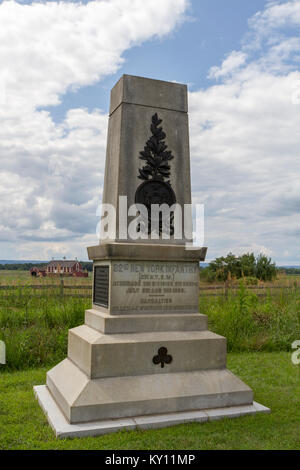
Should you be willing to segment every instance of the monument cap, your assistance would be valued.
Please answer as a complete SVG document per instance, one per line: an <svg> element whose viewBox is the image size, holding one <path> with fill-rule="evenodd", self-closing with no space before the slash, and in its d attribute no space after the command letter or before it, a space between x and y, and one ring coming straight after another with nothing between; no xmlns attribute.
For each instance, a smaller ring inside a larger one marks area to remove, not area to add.
<svg viewBox="0 0 300 470"><path fill-rule="evenodd" d="M186 114L188 110L187 95L187 86L183 84L175 83L129 75L123 75L113 88L111 92L110 111L110 115L123 103L152 107L154 102L156 108L185 112Z"/></svg>

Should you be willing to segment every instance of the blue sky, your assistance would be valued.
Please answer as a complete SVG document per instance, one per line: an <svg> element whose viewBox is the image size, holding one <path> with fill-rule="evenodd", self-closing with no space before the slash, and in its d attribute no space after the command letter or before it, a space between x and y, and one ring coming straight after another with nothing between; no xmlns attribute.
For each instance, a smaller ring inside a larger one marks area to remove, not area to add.
<svg viewBox="0 0 300 470"><path fill-rule="evenodd" d="M167 37L163 39L153 39L125 51L123 57L125 61L122 67L114 74L108 76L98 84L80 88L77 92L68 92L63 96L61 105L48 108L53 118L57 122L63 120L67 109L77 107L85 107L91 110L97 107L108 113L110 91L122 73L170 81L176 80L181 83L186 83L191 91L210 86L212 82L207 76L210 68L220 63L229 52L240 48L241 42L248 28L248 20L258 11L264 9L267 0L253 0L249 1L237 0L192 0L187 11L187 21L180 25Z"/></svg>
<svg viewBox="0 0 300 470"><path fill-rule="evenodd" d="M205 244L208 248L208 260L233 252L237 254L248 252L266 253L279 264L300 265L300 157L300 34L300 0L265 1L261 0L115 0L30 2L9 0L0 2L0 61L2 65L0 75L0 259L45 259L61 257L87 259L86 247L96 244L97 208L101 199L103 185L110 90L123 73L189 84L189 102L192 194L194 203L203 203L205 207Z"/></svg>

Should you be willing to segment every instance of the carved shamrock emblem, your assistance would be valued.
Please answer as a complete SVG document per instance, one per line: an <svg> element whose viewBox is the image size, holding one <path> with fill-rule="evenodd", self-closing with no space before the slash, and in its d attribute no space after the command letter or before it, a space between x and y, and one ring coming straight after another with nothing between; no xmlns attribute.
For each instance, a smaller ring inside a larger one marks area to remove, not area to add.
<svg viewBox="0 0 300 470"><path fill-rule="evenodd" d="M162 347L158 350L158 354L153 357L153 363L156 365L161 364L161 368L164 368L164 364L169 364L171 363L173 359L171 355L167 354L167 348L163 347Z"/></svg>

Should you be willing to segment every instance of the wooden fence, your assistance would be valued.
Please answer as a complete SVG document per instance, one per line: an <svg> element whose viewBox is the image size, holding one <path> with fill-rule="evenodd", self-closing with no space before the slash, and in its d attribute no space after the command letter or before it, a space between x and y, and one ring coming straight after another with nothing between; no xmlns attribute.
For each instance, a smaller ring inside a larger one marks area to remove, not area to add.
<svg viewBox="0 0 300 470"><path fill-rule="evenodd" d="M79 297L84 297L86 298L91 296L92 284L80 285L64 283L63 279L57 283L47 284L30 284L22 285L18 284L6 285L0 285L0 298L5 298L1 291L18 291L22 295L23 291L25 293L31 290L37 291L42 290L47 290L50 294L52 293L60 296ZM78 291L86 290L81 294L77 292L73 293L78 290ZM35 297L42 297L42 295L34 294Z"/></svg>
<svg viewBox="0 0 300 470"><path fill-rule="evenodd" d="M37 284L17 285L19 284L11 285L0 285L0 291L8 291L17 290L22 294L23 289L28 292L27 289L38 290L50 290L55 291L56 295L74 297L83 297L87 298L91 296L92 284L78 285L65 283L62 278L57 284ZM200 286L199 288L201 295L213 297L232 294L234 295L238 293L239 287L225 284L223 285L218 285ZM293 290L300 287L300 283L295 282L291 285L257 285L246 286L246 290L250 290L258 296L265 296L280 289L287 291ZM0 298L6 297L0 292ZM78 291L80 292L73 292Z"/></svg>
<svg viewBox="0 0 300 470"><path fill-rule="evenodd" d="M258 296L266 296L270 293L271 295L276 292L280 290L289 291L294 290L300 287L300 284L294 283L291 285L257 285L245 286L245 289L251 291ZM225 285L207 286L200 286L200 292L202 295L214 297L219 296L223 296L221 295L227 296L230 294L237 295L239 290L239 286L233 285L229 285L223 284Z"/></svg>

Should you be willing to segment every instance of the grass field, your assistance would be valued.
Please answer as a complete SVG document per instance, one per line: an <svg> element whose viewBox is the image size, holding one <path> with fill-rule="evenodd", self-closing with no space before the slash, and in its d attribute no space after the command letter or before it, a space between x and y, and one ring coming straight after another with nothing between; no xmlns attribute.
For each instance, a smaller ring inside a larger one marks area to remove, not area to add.
<svg viewBox="0 0 300 470"><path fill-rule="evenodd" d="M63 359L67 352L67 335L69 329L84 322L84 310L91 306L91 297L85 298L62 295L59 285L59 279L32 279L27 272L0 271L0 287L8 284L15 287L11 289L0 289L0 340L5 340L7 352L7 365L0 365L0 449L190 449L300 449L299 425L300 421L300 367L291 363L291 342L300 339L300 291L294 278L285 279L289 289L266 290L266 296L260 297L241 283L235 293L229 290L226 296L209 296L202 292L200 298L200 312L208 315L210 329L227 337L229 354L228 367L254 389L255 400L272 409L272 415L262 415L202 424L188 424L160 430L123 432L101 437L60 441L56 439L33 395L32 386L45 383L46 371ZM64 278L64 282L79 286L91 284L91 279ZM52 284L49 289L20 288L24 285Z"/></svg>
<svg viewBox="0 0 300 470"><path fill-rule="evenodd" d="M208 316L209 328L213 331L226 337L229 351L288 351L295 340L300 339L300 288L279 289L274 292L268 291L264 297L260 297L241 284L236 294L232 295L229 291L228 296L210 297L200 296L200 312Z"/></svg>
<svg viewBox="0 0 300 470"><path fill-rule="evenodd" d="M20 370L31 367L38 367L46 364L58 362L66 356L68 330L83 323L85 310L91 307L91 290L80 289L84 279L65 278L64 282L77 283L79 289L65 289L67 294L62 293L59 286L59 279L48 278L33 280L38 283L50 284L50 288L40 289L19 286L24 285L24 281L16 276L20 274L12 271L12 289L1 289L1 285L7 285L8 281L6 277L1 277L0 292L0 339L6 343L7 359L6 370ZM200 299L200 312L208 316L209 328L213 331L226 337L229 351L234 352L245 351L289 351L292 343L300 338L300 289L292 284L289 289L266 290L265 296L261 297L251 290L241 284L235 292L229 290L226 296L222 295L214 297L201 292ZM32 285L32 279L26 272L28 282ZM85 290L89 297L80 297ZM90 278L85 281L91 283Z"/></svg>
<svg viewBox="0 0 300 470"><path fill-rule="evenodd" d="M300 366L292 365L290 353L280 352L278 353L251 353L229 354L228 361L229 368L248 384L255 391L255 400L271 408L273 413L266 415L259 415L200 424L196 423L149 431L125 431L100 437L63 440L56 440L33 394L32 386L45 383L45 374L49 367L1 374L0 399L0 449L126 449L130 450L137 449L183 450L206 449L300 449L300 435L299 431L300 415L299 399L300 395Z"/></svg>
<svg viewBox="0 0 300 470"><path fill-rule="evenodd" d="M49 283L49 281L55 283L59 282L58 278L52 278L48 277L42 278L37 278L30 275L29 271L24 270L0 270L0 285L6 284L27 283L34 284L38 284ZM295 282L300 284L300 275L291 275L279 274L277 278L273 282L268 282L258 281L258 285L263 286L268 286L270 287L278 285L285 286L292 286ZM91 284L92 280L92 274L90 271L88 278L80 278L65 276L64 278L64 282L75 284ZM200 272L200 281L199 285L204 288L210 286L211 283L207 282L207 280L202 278ZM222 286L224 283L220 281L213 281L212 285ZM238 284L238 281L232 281L232 285Z"/></svg>
<svg viewBox="0 0 300 470"><path fill-rule="evenodd" d="M47 284L51 283L55 284L59 283L59 278L55 277L35 277L30 275L29 271L17 270L0 270L0 285L15 284ZM63 278L65 282L73 284L91 284L92 278L92 274L90 271L88 278L81 277L65 276Z"/></svg>

